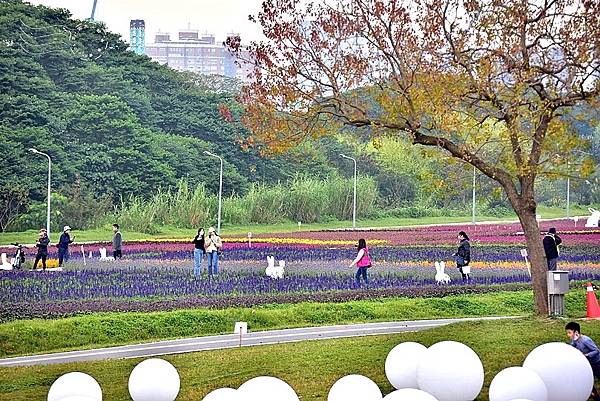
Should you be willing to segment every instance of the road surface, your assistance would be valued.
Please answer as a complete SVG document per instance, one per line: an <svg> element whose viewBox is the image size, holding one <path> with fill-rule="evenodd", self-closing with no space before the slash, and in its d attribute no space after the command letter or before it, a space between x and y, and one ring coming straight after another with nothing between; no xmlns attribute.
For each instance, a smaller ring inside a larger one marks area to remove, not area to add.
<svg viewBox="0 0 600 401"><path fill-rule="evenodd" d="M180 339L96 349L0 359L0 367L28 366L99 360L133 358L144 358L165 355L222 349L294 342L309 340L331 339L372 335L395 334L405 332L411 332L424 330L464 321L493 320L503 319L515 317L485 317L481 318L447 319L389 322L344 325L250 332L242 336L234 334Z"/></svg>

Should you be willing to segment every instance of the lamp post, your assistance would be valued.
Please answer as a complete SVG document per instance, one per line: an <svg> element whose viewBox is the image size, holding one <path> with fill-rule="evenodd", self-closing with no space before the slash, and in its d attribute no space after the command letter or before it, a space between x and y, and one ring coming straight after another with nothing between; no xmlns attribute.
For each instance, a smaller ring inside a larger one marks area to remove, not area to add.
<svg viewBox="0 0 600 401"><path fill-rule="evenodd" d="M357 162L355 158L350 157L340 153L340 157L351 160L354 162L354 175L353 196L353 218L352 227L356 229L356 212L357 190Z"/></svg>
<svg viewBox="0 0 600 401"><path fill-rule="evenodd" d="M41 152L33 148L29 148L29 152L47 157L48 161L48 172L47 195L47 217L46 228L48 236L50 238L50 224L51 202L51 159L49 155L45 153Z"/></svg>
<svg viewBox="0 0 600 401"><path fill-rule="evenodd" d="M219 183L218 206L218 215L217 230L217 234L220 235L221 221L222 199L223 174L223 159L219 156L215 154L208 151L204 151L203 153L209 156L217 158L220 160L220 168Z"/></svg>
<svg viewBox="0 0 600 401"><path fill-rule="evenodd" d="M476 183L476 168L477 167L473 166L473 172L472 193L472 224L476 224L476 187L475 189Z"/></svg>

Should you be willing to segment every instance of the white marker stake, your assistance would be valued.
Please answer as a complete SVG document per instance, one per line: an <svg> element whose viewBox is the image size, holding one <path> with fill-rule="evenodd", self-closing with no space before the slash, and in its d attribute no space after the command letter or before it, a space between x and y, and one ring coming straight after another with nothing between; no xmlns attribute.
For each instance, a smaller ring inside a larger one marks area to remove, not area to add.
<svg viewBox="0 0 600 401"><path fill-rule="evenodd" d="M248 232L248 244L249 248L251 248L251 244L252 234L251 232Z"/></svg>
<svg viewBox="0 0 600 401"><path fill-rule="evenodd" d="M530 262L529 264L528 258L528 254L527 249L522 249L521 252L521 254L525 261L529 276L531 277Z"/></svg>
<svg viewBox="0 0 600 401"><path fill-rule="evenodd" d="M84 245L81 245L81 250L83 257L83 263L85 267L86 264L86 257L84 247Z"/></svg>

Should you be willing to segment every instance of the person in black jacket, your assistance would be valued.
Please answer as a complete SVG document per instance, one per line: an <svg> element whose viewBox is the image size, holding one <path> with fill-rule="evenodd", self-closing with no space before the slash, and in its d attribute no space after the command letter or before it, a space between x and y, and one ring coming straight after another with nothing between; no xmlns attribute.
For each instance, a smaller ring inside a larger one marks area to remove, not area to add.
<svg viewBox="0 0 600 401"><path fill-rule="evenodd" d="M36 243L37 251L33 268L34 270L37 269L37 265L40 260L42 261L42 269L45 270L46 268L46 262L48 254L48 250L49 240L46 229L41 229L39 233L39 237Z"/></svg>
<svg viewBox="0 0 600 401"><path fill-rule="evenodd" d="M557 262L559 255L559 246L562 242L561 238L556 234L556 228L550 228L547 233L543 240L543 244L548 265L548 271L555 271L557 268Z"/></svg>
<svg viewBox="0 0 600 401"><path fill-rule="evenodd" d="M192 242L194 245L194 275L197 277L201 275L202 271L202 260L206 252L205 247L205 233L203 228L201 228L197 231L197 235L194 238Z"/></svg>
<svg viewBox="0 0 600 401"><path fill-rule="evenodd" d="M457 263L457 267L461 273L463 281L470 281L470 265L469 267L471 257L470 250L470 244L468 235L464 231L460 231L458 235L459 243L458 251L453 254Z"/></svg>
<svg viewBox="0 0 600 401"><path fill-rule="evenodd" d="M59 242L57 245L58 251L59 267L62 267L63 263L68 261L69 257L69 244L73 243L74 237L70 236L71 231L71 227L67 226L64 227L63 232L60 237Z"/></svg>

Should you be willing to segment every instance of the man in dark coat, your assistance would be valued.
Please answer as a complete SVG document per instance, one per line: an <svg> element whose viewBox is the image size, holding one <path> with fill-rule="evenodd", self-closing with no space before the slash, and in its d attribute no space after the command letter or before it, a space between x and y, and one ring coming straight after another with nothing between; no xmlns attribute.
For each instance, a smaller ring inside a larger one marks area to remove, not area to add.
<svg viewBox="0 0 600 401"><path fill-rule="evenodd" d="M561 238L556 234L556 229L551 227L543 240L543 244L547 260L548 266L548 271L555 271L557 268L557 262L559 255L559 246L562 242Z"/></svg>

